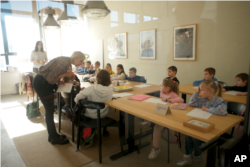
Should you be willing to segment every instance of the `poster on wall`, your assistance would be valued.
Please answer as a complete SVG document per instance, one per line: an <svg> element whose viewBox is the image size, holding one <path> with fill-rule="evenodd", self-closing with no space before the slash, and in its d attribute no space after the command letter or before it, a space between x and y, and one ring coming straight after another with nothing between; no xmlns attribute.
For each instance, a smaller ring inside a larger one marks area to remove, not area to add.
<svg viewBox="0 0 250 167"><path fill-rule="evenodd" d="M196 40L197 24L193 24L191 25L187 25L174 27L174 42L173 55L173 59L176 60L182 60L195 61L196 59Z"/></svg>
<svg viewBox="0 0 250 167"><path fill-rule="evenodd" d="M156 29L151 29L153 30L148 30L140 31L140 59L156 59Z"/></svg>
<svg viewBox="0 0 250 167"><path fill-rule="evenodd" d="M122 58L126 59L128 57L127 54L127 33L118 33L120 34L115 34L115 38L117 41L117 53L115 55L116 58Z"/></svg>

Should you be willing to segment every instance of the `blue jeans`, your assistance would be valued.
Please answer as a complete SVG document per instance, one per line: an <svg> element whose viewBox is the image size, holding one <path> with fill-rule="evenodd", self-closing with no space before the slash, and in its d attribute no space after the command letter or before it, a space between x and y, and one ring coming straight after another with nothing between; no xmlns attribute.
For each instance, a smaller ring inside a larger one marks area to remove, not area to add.
<svg viewBox="0 0 250 167"><path fill-rule="evenodd" d="M199 145L200 147L202 143L203 142L199 140L189 136L186 136L185 139L185 147L186 153L187 155L191 155L194 149L194 156L199 156L201 155L201 151L199 151Z"/></svg>

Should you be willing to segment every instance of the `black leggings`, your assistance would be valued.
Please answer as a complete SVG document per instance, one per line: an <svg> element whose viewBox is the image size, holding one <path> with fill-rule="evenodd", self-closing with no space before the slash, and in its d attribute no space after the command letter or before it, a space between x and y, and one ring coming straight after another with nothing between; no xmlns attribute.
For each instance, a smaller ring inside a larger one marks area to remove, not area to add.
<svg viewBox="0 0 250 167"><path fill-rule="evenodd" d="M54 121L54 90L57 90L57 86L56 84L52 85L47 82L44 78L44 77L40 75L36 75L33 82L33 86L35 90L40 98L45 108L45 113L47 128L48 133L52 138L57 137L57 134Z"/></svg>

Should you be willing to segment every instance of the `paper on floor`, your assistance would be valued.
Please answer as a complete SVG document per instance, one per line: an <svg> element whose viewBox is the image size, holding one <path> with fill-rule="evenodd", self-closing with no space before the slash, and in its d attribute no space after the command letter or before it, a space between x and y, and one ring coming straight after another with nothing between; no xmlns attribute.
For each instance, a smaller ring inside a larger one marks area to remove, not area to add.
<svg viewBox="0 0 250 167"><path fill-rule="evenodd" d="M241 93L243 92L235 91L228 91L224 92L225 94L236 95L237 93Z"/></svg>
<svg viewBox="0 0 250 167"><path fill-rule="evenodd" d="M204 119L208 119L212 114L206 111L203 111L203 110L199 108L196 108L194 109L187 114L186 115L193 117L201 118Z"/></svg>
<svg viewBox="0 0 250 167"><path fill-rule="evenodd" d="M145 102L149 102L158 104L158 103L162 104L166 104L169 102L164 102L160 99L150 98L144 101Z"/></svg>
<svg viewBox="0 0 250 167"><path fill-rule="evenodd" d="M130 93L116 93L118 94L113 94L113 97L124 97L134 95Z"/></svg>
<svg viewBox="0 0 250 167"><path fill-rule="evenodd" d="M142 85L138 85L134 86L137 87L142 88L151 86L152 85L143 84Z"/></svg>
<svg viewBox="0 0 250 167"><path fill-rule="evenodd" d="M72 83L65 83L65 85L61 84L59 86L57 90L57 92L63 92L70 93L73 85Z"/></svg>

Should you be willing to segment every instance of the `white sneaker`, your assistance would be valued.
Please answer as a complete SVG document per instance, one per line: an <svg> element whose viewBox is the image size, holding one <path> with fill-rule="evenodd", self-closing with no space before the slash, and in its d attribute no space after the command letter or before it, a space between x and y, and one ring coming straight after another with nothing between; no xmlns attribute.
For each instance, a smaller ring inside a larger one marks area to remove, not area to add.
<svg viewBox="0 0 250 167"><path fill-rule="evenodd" d="M202 159L201 155L196 157L193 155L192 156L192 160L193 164L202 163Z"/></svg>
<svg viewBox="0 0 250 167"><path fill-rule="evenodd" d="M185 155L184 153L183 158L183 159L178 162L177 165L181 166L185 166L192 165L192 160L191 155Z"/></svg>
<svg viewBox="0 0 250 167"><path fill-rule="evenodd" d="M151 152L148 157L150 159L155 159L159 153L160 152L160 148L157 150L156 151L153 147L151 151Z"/></svg>

